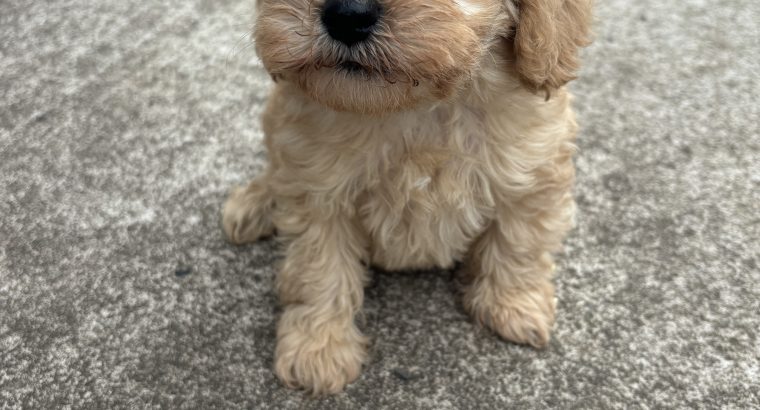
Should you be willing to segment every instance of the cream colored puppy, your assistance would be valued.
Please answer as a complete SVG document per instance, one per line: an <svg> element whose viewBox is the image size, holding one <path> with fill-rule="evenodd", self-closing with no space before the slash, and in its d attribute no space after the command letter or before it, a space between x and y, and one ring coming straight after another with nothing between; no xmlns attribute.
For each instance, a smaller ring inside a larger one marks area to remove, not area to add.
<svg viewBox="0 0 760 410"><path fill-rule="evenodd" d="M356 328L355 317L361 308L369 264L389 270L447 268L462 260L469 278L463 304L473 317L509 341L541 347L547 344L555 315L552 253L558 249L573 220L573 142L577 128L565 86L578 67L577 49L587 43L592 0L259 0L254 36L257 52L276 83L262 120L271 164L263 175L231 194L223 210L224 230L233 243L247 243L277 231L288 247L276 282L284 310L279 323L275 370L285 384L319 393L336 393L358 376L366 356L367 338Z"/></svg>

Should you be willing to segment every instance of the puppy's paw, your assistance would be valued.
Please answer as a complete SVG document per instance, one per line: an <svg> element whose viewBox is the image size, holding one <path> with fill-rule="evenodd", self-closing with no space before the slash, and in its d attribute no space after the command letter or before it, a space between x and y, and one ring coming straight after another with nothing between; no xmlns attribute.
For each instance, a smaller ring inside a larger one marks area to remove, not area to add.
<svg viewBox="0 0 760 410"><path fill-rule="evenodd" d="M258 181L254 181L247 187L234 189L228 198L223 208L222 221L224 231L229 241L234 244L242 244L255 241L261 237L271 235L275 229L271 220L270 213L272 205L272 200L266 190Z"/></svg>
<svg viewBox="0 0 760 410"><path fill-rule="evenodd" d="M486 289L482 285L469 288L465 294L465 307L476 320L500 335L503 339L520 344L526 344L536 348L543 348L548 344L555 317L556 302L553 285L547 282L538 286L525 289Z"/></svg>
<svg viewBox="0 0 760 410"><path fill-rule="evenodd" d="M366 357L366 339L353 324L345 325L327 322L320 325L309 323L303 317L299 317L298 308L292 308L285 311L278 329L278 341L276 351L275 372L285 385L292 388L302 388L315 395L334 394L339 392L358 377Z"/></svg>

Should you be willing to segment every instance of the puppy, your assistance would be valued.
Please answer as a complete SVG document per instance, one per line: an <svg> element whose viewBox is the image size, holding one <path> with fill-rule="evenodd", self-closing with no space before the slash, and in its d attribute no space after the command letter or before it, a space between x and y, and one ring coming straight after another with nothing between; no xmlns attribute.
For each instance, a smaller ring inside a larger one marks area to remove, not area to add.
<svg viewBox="0 0 760 410"><path fill-rule="evenodd" d="M304 388L316 394L336 393L359 376L368 343L354 321L361 308L369 264L393 271L450 267L461 260L467 275L463 304L474 319L509 341L540 348L547 345L555 314L552 256L573 223L574 140L577 127L564 84L573 79L578 66L578 49L587 44L592 0L259 0L254 36L257 53L275 82L262 120L270 162L264 174L232 193L223 208L223 227L230 241L240 245L277 232L286 245L286 254L276 284L284 309L278 325L275 372L287 386Z"/></svg>

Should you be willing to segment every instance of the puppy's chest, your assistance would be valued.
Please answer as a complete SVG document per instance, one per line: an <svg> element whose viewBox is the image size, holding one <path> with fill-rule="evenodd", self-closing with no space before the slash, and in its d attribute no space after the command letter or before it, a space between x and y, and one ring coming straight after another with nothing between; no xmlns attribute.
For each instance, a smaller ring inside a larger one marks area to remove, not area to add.
<svg viewBox="0 0 760 410"><path fill-rule="evenodd" d="M486 176L476 156L444 144L423 143L402 148L385 146L380 149L377 164L370 174L368 188L360 201L359 212L372 241L372 262L387 269L420 269L436 267L447 267L464 256L471 243L483 230L492 213L493 204L488 195Z"/></svg>

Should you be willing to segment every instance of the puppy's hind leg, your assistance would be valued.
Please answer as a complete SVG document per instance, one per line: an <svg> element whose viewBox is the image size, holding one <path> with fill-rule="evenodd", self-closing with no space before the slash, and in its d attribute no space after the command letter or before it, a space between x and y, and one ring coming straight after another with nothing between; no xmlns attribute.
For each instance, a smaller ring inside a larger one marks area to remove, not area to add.
<svg viewBox="0 0 760 410"><path fill-rule="evenodd" d="M275 231L271 216L274 200L268 182L267 175L251 181L246 187L237 187L230 194L223 208L222 217L223 229L229 241L235 244L241 244L253 242L262 237L270 235Z"/></svg>

